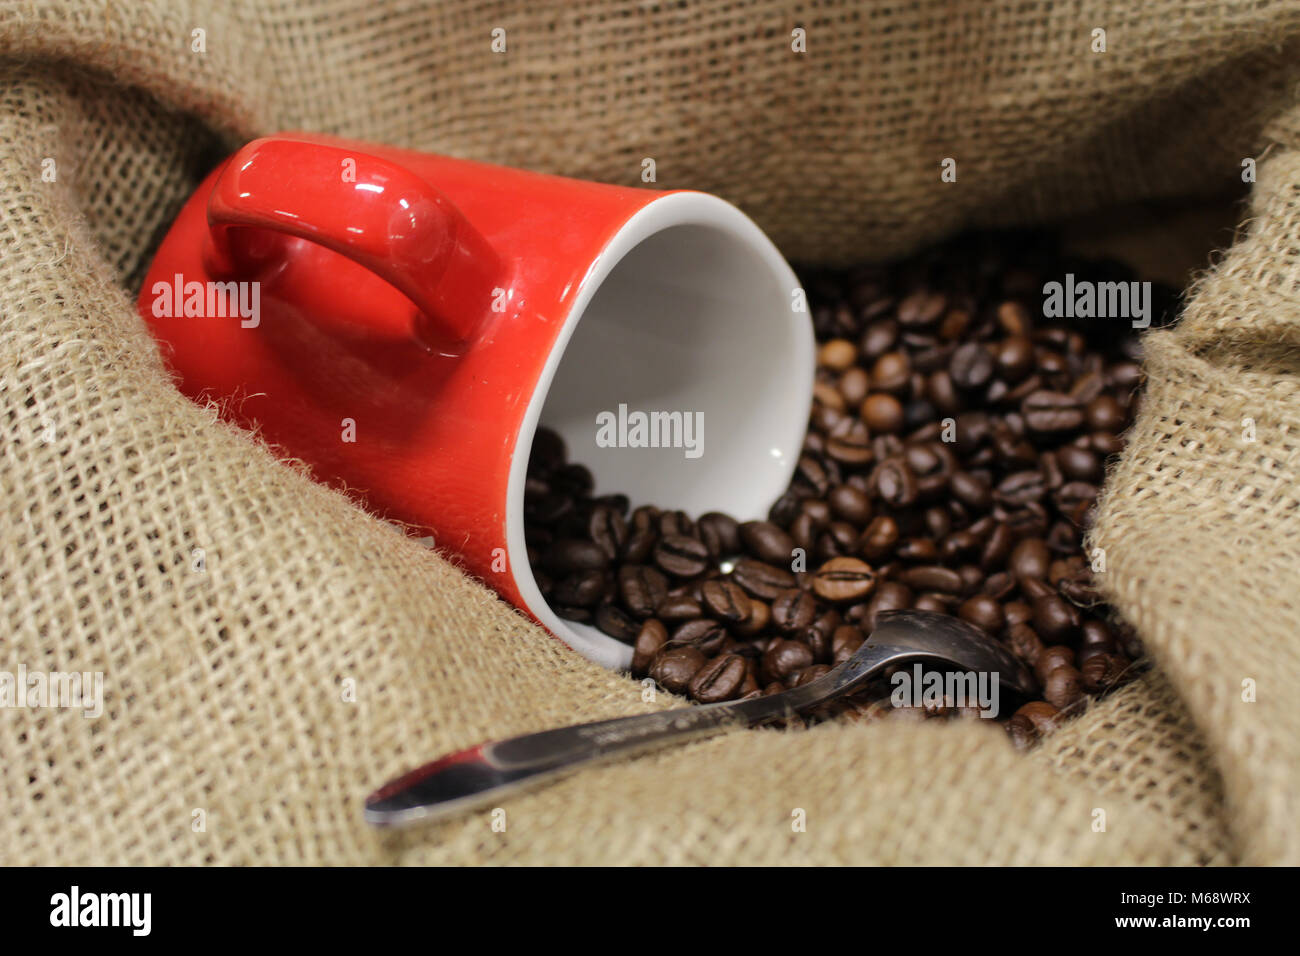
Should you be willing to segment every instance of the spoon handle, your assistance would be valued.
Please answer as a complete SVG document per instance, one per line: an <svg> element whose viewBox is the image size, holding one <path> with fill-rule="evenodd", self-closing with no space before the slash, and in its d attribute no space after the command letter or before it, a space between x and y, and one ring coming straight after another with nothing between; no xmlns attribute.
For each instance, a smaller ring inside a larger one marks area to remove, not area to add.
<svg viewBox="0 0 1300 956"><path fill-rule="evenodd" d="M370 823L385 827L439 818L487 804L506 793L552 778L577 767L618 755L651 749L667 742L706 736L731 728L753 726L790 716L835 694L830 681L818 688L820 681L766 697L675 709L558 728L483 744L438 759L392 781L366 799L365 817Z"/></svg>

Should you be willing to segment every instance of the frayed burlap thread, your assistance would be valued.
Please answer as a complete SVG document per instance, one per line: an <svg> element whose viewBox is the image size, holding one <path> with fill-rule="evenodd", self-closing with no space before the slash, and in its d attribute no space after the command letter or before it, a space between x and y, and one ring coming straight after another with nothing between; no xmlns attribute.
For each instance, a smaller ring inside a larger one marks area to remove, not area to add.
<svg viewBox="0 0 1300 956"><path fill-rule="evenodd" d="M1120 11L1100 2L823 4L798 19L783 4L419 4L236 2L221 5L21 1L0 8L0 668L103 671L105 714L29 709L0 711L0 863L903 863L1182 864L1298 861L1296 725L1280 702L1296 681L1294 442L1291 354L1296 283L1293 127L1282 122L1295 91L1300 16L1289 4L1155 2ZM484 813L407 834L376 834L360 820L367 789L419 761L487 738L646 709L640 684L581 660L477 584L177 392L131 301L151 249L212 159L247 137L297 126L608 181L638 183L644 156L656 158L660 185L707 188L740 203L794 259L831 263L902 254L966 225L1028 222L1132 199L1216 194L1263 150L1252 228L1200 286L1183 327L1149 339L1150 389L1128 453L1112 474L1097 540L1107 549L1109 595L1145 638L1158 669L1087 709L1030 756L1016 755L997 728L979 725L833 724L807 732L743 732L587 771L504 803L504 833ZM1244 416L1256 419L1256 446L1233 444ZM1108 28L1108 54L1088 51L1093 27ZM790 52L793 27L807 29L808 54ZM507 28L508 53L490 52L493 27ZM957 159L957 183L939 182L944 157ZM1255 703L1239 700L1245 678L1257 682Z"/></svg>

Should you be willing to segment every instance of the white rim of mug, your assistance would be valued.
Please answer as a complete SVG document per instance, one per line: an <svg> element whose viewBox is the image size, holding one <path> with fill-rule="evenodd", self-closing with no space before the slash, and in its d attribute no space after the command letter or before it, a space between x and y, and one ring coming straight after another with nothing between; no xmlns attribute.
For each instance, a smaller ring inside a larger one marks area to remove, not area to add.
<svg viewBox="0 0 1300 956"><path fill-rule="evenodd" d="M513 452L507 488L506 527L507 557L514 582L529 611L553 634L584 657L609 669L626 670L631 666L633 647L598 631L588 634L574 629L551 609L538 587L527 558L523 513L527 463L546 397L571 338L596 292L623 258L645 240L669 228L682 225L706 225L730 234L750 247L786 288L793 290L800 285L792 269L765 233L741 210L717 196L701 192L684 191L667 194L641 208L622 225L589 267L547 358L523 418ZM806 357L809 403L811 409L813 342L809 335ZM792 455L789 462L786 483L792 477L798 456Z"/></svg>

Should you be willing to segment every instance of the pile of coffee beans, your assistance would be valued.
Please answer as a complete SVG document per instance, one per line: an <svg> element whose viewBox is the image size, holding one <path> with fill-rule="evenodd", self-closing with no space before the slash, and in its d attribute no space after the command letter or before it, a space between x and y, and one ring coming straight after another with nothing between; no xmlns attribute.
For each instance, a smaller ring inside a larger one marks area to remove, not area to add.
<svg viewBox="0 0 1300 956"><path fill-rule="evenodd" d="M1042 316L1044 283L1063 280L1130 281L1115 264L1066 260L1038 237L981 236L892 267L805 275L819 347L810 427L792 484L764 520L739 523L721 512L694 516L649 505L634 508L623 494L595 495L590 470L568 460L558 435L540 429L529 462L525 507L529 559L541 590L559 616L587 623L634 647L632 672L703 703L774 693L818 678L859 649L883 610L916 608L952 614L986 631L1011 649L1039 677L1043 699L1023 703L1003 724L1017 746L1028 746L1091 695L1102 694L1132 674L1141 649L1133 634L1100 603L1093 576L1105 555L1084 553L1083 540L1108 459L1119 451L1139 395L1138 343L1127 320L1049 321ZM823 710L814 719L941 718L973 713L971 706L893 707L884 681ZM1157 323L1174 310L1171 290L1157 288Z"/></svg>

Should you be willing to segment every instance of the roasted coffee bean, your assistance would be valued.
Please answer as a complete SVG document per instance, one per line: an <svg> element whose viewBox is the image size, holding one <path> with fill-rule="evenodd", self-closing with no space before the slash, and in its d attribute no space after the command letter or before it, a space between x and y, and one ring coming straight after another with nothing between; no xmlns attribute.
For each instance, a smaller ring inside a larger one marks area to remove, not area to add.
<svg viewBox="0 0 1300 956"><path fill-rule="evenodd" d="M880 463L873 474L873 483L880 498L889 505L896 508L909 506L917 499L918 491L915 477L905 460L900 457L891 457Z"/></svg>
<svg viewBox="0 0 1300 956"><path fill-rule="evenodd" d="M958 387L971 390L980 388L988 382L994 373L995 363L994 358L983 344L976 342L969 342L960 346L954 351L948 369L951 379Z"/></svg>
<svg viewBox="0 0 1300 956"><path fill-rule="evenodd" d="M724 627L717 622L706 618L700 618L680 624L672 631L667 646L694 646L708 655L716 653L724 644L728 636Z"/></svg>
<svg viewBox="0 0 1300 956"><path fill-rule="evenodd" d="M635 640L631 669L634 676L642 676L646 674L652 661L667 642L669 634L665 625L657 619L651 618L642 623Z"/></svg>
<svg viewBox="0 0 1300 956"><path fill-rule="evenodd" d="M750 614L745 620L731 626L731 630L736 634L742 637L752 637L766 633L770 623L770 606L763 601L750 597Z"/></svg>
<svg viewBox="0 0 1300 956"><path fill-rule="evenodd" d="M605 572L597 570L575 572L559 581L552 590L551 597L555 602L576 607L594 607L606 593L607 583Z"/></svg>
<svg viewBox="0 0 1300 956"><path fill-rule="evenodd" d="M894 320L886 318L871 322L862 337L860 347L863 356L868 359L874 359L893 348L898 339L899 331L898 323Z"/></svg>
<svg viewBox="0 0 1300 956"><path fill-rule="evenodd" d="M1117 399L1108 394L1102 394L1091 400L1086 406L1086 420L1089 428L1094 431L1114 433L1120 431L1125 426L1126 416L1123 406Z"/></svg>
<svg viewBox="0 0 1300 956"><path fill-rule="evenodd" d="M680 694L686 690L691 679L706 663L706 656L696 648L689 645L663 648L654 658L649 668L649 676L670 693Z"/></svg>
<svg viewBox="0 0 1300 956"><path fill-rule="evenodd" d="M732 580L723 578L706 581L701 588L701 601L704 611L713 617L728 624L742 623L748 619L752 610L752 601L741 587Z"/></svg>
<svg viewBox="0 0 1300 956"><path fill-rule="evenodd" d="M737 561L731 574L731 578L752 597L771 602L783 591L796 586L796 579L793 573L782 568L751 559L747 558Z"/></svg>
<svg viewBox="0 0 1300 956"><path fill-rule="evenodd" d="M780 527L769 521L753 521L741 524L739 530L742 542L747 550L760 560L778 565L790 563L795 544L790 535Z"/></svg>
<svg viewBox="0 0 1300 956"><path fill-rule="evenodd" d="M869 377L871 388L876 391L900 394L909 384L912 370L909 355L903 351L892 351L879 356L872 366Z"/></svg>
<svg viewBox="0 0 1300 956"><path fill-rule="evenodd" d="M703 613L700 602L691 596L683 594L669 594L658 606L655 611L655 615L666 622L677 622L699 618Z"/></svg>
<svg viewBox="0 0 1300 956"><path fill-rule="evenodd" d="M806 592L796 588L780 592L771 605L771 618L773 626L783 633L791 635L801 632L812 625L817 613L816 601Z"/></svg>
<svg viewBox="0 0 1300 956"><path fill-rule="evenodd" d="M588 532L592 541L597 544L611 561L620 557L628 537L628 529L626 520L620 511L608 505L597 505L592 511L588 524Z"/></svg>
<svg viewBox="0 0 1300 956"><path fill-rule="evenodd" d="M1029 624L1017 623L1009 625L1007 640L1012 651L1023 663L1032 668L1036 668L1037 664L1045 649L1041 640Z"/></svg>
<svg viewBox="0 0 1300 956"><path fill-rule="evenodd" d="M1046 578L1050 561L1050 553L1045 541L1040 538L1027 538L1020 541L1012 551L1009 561L1009 569L1020 579L1030 578L1042 579Z"/></svg>
<svg viewBox="0 0 1300 956"><path fill-rule="evenodd" d="M817 356L817 364L835 371L843 371L851 367L856 360L858 351L853 343L845 339L836 338L826 342L819 348Z"/></svg>
<svg viewBox="0 0 1300 956"><path fill-rule="evenodd" d="M715 703L733 699L738 696L746 677L746 666L743 658L733 654L725 654L711 660L698 670L689 681L688 688L690 696L701 703Z"/></svg>
<svg viewBox="0 0 1300 956"><path fill-rule="evenodd" d="M1072 637L1078 625L1078 612L1072 605L1056 594L1048 594L1033 600L1033 627L1047 643L1062 643Z"/></svg>
<svg viewBox="0 0 1300 956"><path fill-rule="evenodd" d="M1091 656L1081 664L1080 677L1083 688L1090 693L1100 693L1116 685L1125 673L1128 667L1127 660L1117 655L1102 652Z"/></svg>
<svg viewBox="0 0 1300 956"><path fill-rule="evenodd" d="M1056 729L1060 722L1060 716L1059 709L1047 701L1032 701L1024 704L1015 713L1016 717L1027 718L1033 725L1038 736L1043 736Z"/></svg>
<svg viewBox="0 0 1300 956"><path fill-rule="evenodd" d="M1028 717L1021 715L1013 715L1011 719L1007 722L1004 729L1015 749L1022 752L1030 749L1037 742L1038 734L1036 727Z"/></svg>
<svg viewBox="0 0 1300 956"><path fill-rule="evenodd" d="M985 511L992 505L992 494L988 483L975 474L964 471L956 471L950 479L950 487L954 497L968 507L976 511Z"/></svg>
<svg viewBox="0 0 1300 956"><path fill-rule="evenodd" d="M543 566L553 574L562 575L577 571L596 570L603 570L609 565L610 559L598 545L591 541L578 538L566 538L555 541L543 552L542 559Z"/></svg>
<svg viewBox="0 0 1300 956"><path fill-rule="evenodd" d="M994 635L998 634L1006 621L1001 604L996 600L985 595L976 595L963 602L958 609L958 616L970 623Z"/></svg>
<svg viewBox="0 0 1300 956"><path fill-rule="evenodd" d="M903 405L895 396L884 392L870 394L863 402L860 410L861 418L872 433L892 434L901 430L905 423L905 414Z"/></svg>
<svg viewBox="0 0 1300 956"><path fill-rule="evenodd" d="M872 515L871 500L865 491L854 486L845 484L832 489L827 500L834 514L844 520L860 526L869 521Z"/></svg>
<svg viewBox="0 0 1300 956"><path fill-rule="evenodd" d="M1074 655L1071 649L1063 645L1054 645L1046 648L1040 653L1034 665L1035 674L1041 683L1046 681L1049 674L1058 667L1067 666L1074 667Z"/></svg>
<svg viewBox="0 0 1300 956"><path fill-rule="evenodd" d="M878 516L870 522L858 542L859 553L869 561L881 561L893 553L900 539L900 530L894 518L887 516Z"/></svg>
<svg viewBox="0 0 1300 956"><path fill-rule="evenodd" d="M813 590L821 599L834 603L858 601L868 596L875 586L875 574L870 565L854 557L836 557L823 564L814 575Z"/></svg>
<svg viewBox="0 0 1300 956"><path fill-rule="evenodd" d="M713 561L736 554L741 550L741 543L738 523L731 517L718 512L711 512L701 516L695 525L699 538L705 545L709 555Z"/></svg>
<svg viewBox="0 0 1300 956"><path fill-rule="evenodd" d="M1026 424L1032 431L1045 434L1054 434L1075 430L1084 424L1085 416L1078 400L1069 395L1049 390L1041 390L1031 394L1022 401L1020 410L1025 419Z"/></svg>
<svg viewBox="0 0 1300 956"><path fill-rule="evenodd" d="M785 681L798 671L814 664L812 651L804 644L793 640L777 639L768 645L762 659L762 672L768 680Z"/></svg>
<svg viewBox="0 0 1300 956"><path fill-rule="evenodd" d="M668 574L681 578L693 577L704 572L709 566L708 550L704 543L698 539L681 535L671 535L661 539L654 549L653 556L656 565Z"/></svg>
<svg viewBox="0 0 1300 956"><path fill-rule="evenodd" d="M1052 670L1047 676L1043 684L1043 696L1046 701L1061 710L1067 710L1083 698L1083 687L1081 673L1072 665L1063 665Z"/></svg>
<svg viewBox="0 0 1300 956"><path fill-rule="evenodd" d="M937 565L927 565L907 569L899 573L898 579L913 590L922 591L935 591L951 594L960 594L964 588L964 583L960 574L952 569Z"/></svg>
<svg viewBox="0 0 1300 956"><path fill-rule="evenodd" d="M831 669L828 665L822 664L814 664L797 672L792 679L788 682L790 687L799 687L825 676Z"/></svg>
<svg viewBox="0 0 1300 956"><path fill-rule="evenodd" d="M595 611L594 622L598 629L610 636L629 644L634 641L639 631L639 624L633 617L616 604L602 604Z"/></svg>
<svg viewBox="0 0 1300 956"><path fill-rule="evenodd" d="M635 564L625 564L620 569L618 575L619 594L625 607L640 618L648 617L654 614L668 596L668 581L659 570L651 566Z"/></svg>
<svg viewBox="0 0 1300 956"><path fill-rule="evenodd" d="M836 665L851 658L861 647L865 641L862 631L856 626L846 624L836 628L831 636L830 648L831 654L831 663Z"/></svg>
<svg viewBox="0 0 1300 956"><path fill-rule="evenodd" d="M909 295L899 303L897 315L899 323L905 327L912 328L925 327L937 321L947 309L948 299L946 295L936 291L922 290Z"/></svg>

